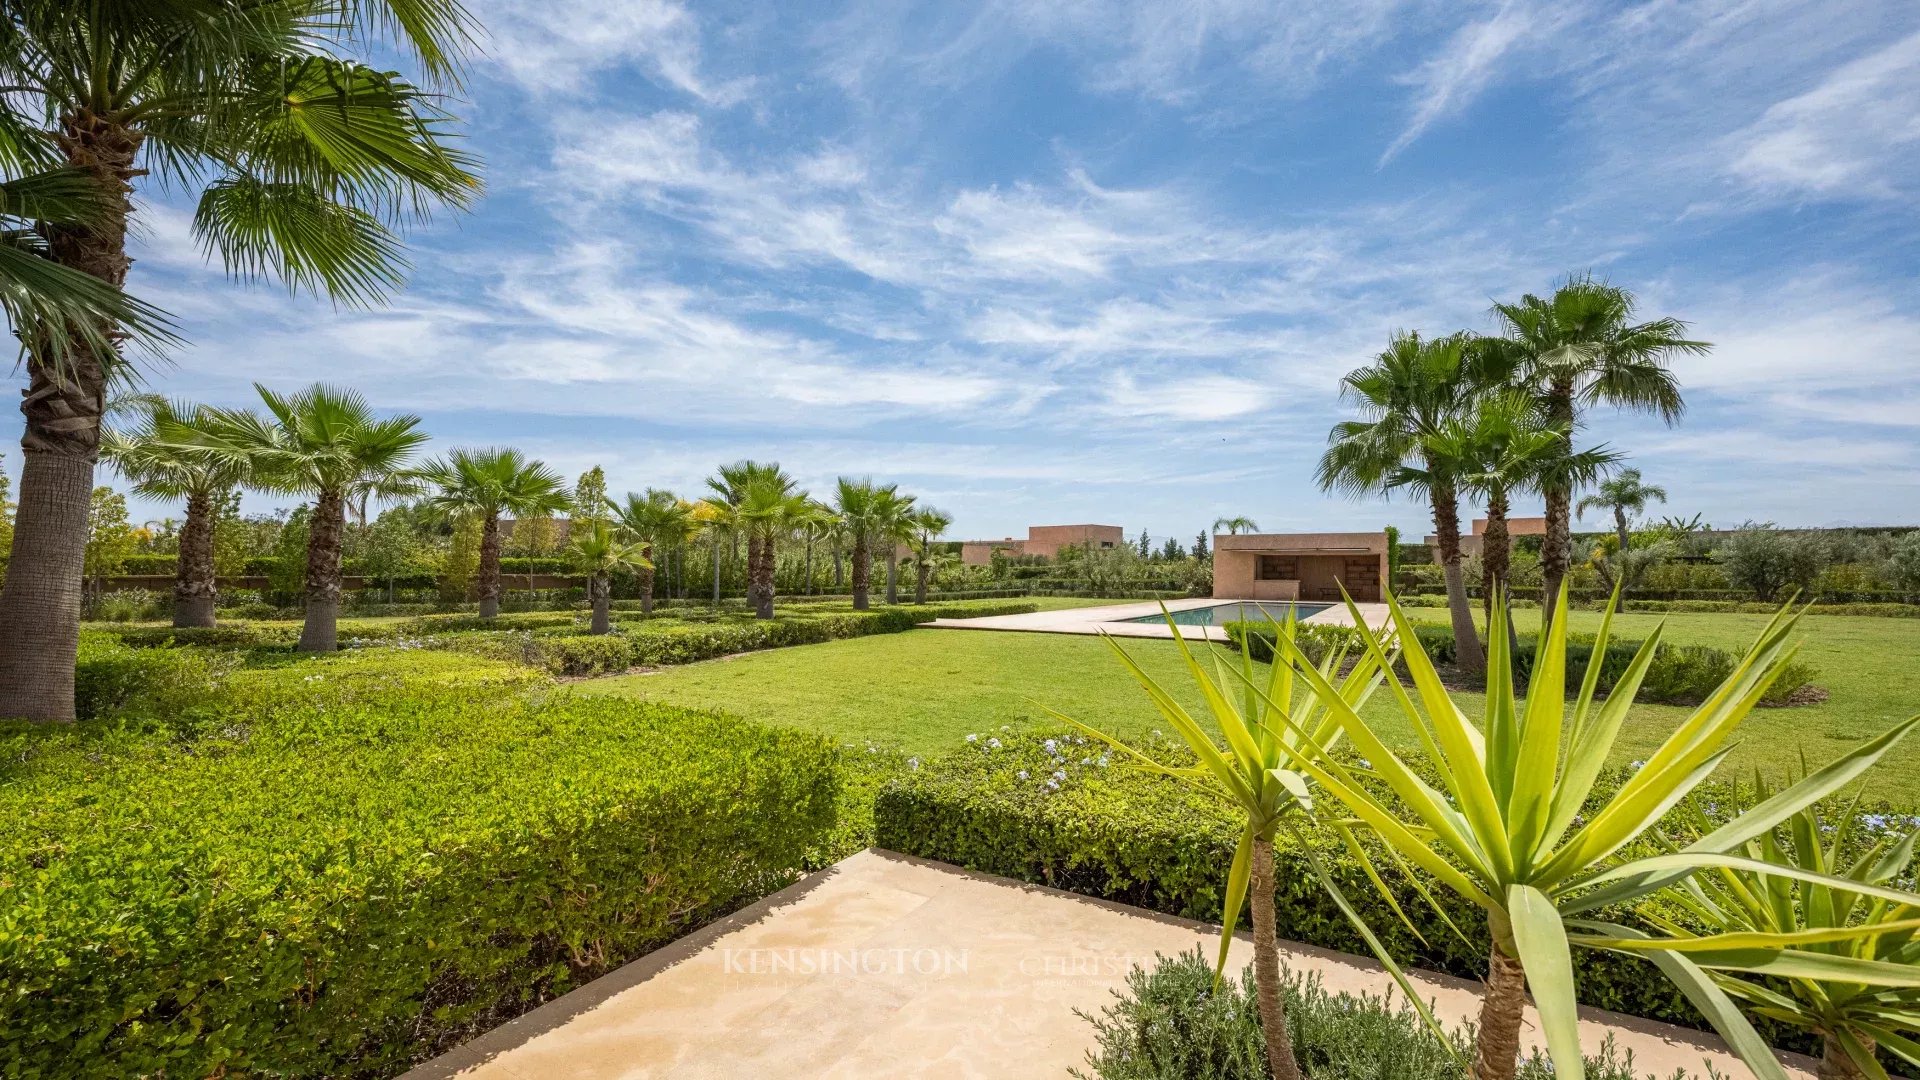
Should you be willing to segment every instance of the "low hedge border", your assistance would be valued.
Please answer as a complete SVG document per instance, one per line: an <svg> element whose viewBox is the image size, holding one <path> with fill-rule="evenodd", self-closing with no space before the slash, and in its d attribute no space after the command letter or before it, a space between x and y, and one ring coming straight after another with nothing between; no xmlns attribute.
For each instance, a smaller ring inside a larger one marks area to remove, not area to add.
<svg viewBox="0 0 1920 1080"><path fill-rule="evenodd" d="M0 811L10 823L0 856L0 1058L9 1077L87 1077L245 1075L386 1077L782 885L832 838L838 795L838 751L824 739L721 716L623 700L487 694L456 686L273 710L228 709L224 723L189 740L127 724L86 723L64 731L0 729ZM304 678L301 670L258 673L262 680Z"/></svg>

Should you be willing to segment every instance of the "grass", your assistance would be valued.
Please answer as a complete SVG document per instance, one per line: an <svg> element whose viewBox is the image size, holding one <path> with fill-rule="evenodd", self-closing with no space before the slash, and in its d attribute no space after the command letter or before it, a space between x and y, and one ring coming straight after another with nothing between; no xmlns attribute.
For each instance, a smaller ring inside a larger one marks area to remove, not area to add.
<svg viewBox="0 0 1920 1080"><path fill-rule="evenodd" d="M577 684L581 693L623 695L723 711L922 755L950 748L970 733L1059 728L1046 707L1123 736L1139 736L1160 725L1149 701L1097 637L920 629L906 633L786 649ZM1819 669L1814 681L1832 694L1827 702L1809 707L1758 710L1743 728L1728 766L1780 776L1799 767L1802 752L1816 766L1920 709L1920 682L1910 675L1920 654L1920 620L1809 615L1803 622L1804 657ZM1641 638L1664 618L1668 641L1743 650L1767 621L1759 614L1686 614L1617 616L1617 634ZM1615 751L1621 763L1643 758L1691 711L1684 707L1636 705ZM1201 707L1171 642L1135 639L1125 646L1152 675L1195 711ZM1875 773L1868 793L1898 804L1920 805L1920 752L1892 757ZM1378 700L1366 710L1388 742L1410 745L1414 734ZM1575 612L1574 630L1594 630L1598 614ZM1476 696L1455 695L1470 717L1480 715ZM1416 618L1444 622L1442 609L1412 609ZM1538 612L1517 612L1522 630L1537 626Z"/></svg>

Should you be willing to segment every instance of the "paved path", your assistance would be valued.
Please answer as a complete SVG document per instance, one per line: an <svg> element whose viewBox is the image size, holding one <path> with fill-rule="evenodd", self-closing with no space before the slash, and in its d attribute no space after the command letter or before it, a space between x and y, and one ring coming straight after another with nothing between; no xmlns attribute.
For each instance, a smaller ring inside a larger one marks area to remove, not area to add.
<svg viewBox="0 0 1920 1080"><path fill-rule="evenodd" d="M936 619L922 626L941 629L990 630L1091 635L1105 633L1116 637L1173 638L1173 632L1164 621L1132 622L1125 620L1160 615L1162 602L1169 612L1181 612L1233 602L1214 598L1184 599L1125 603L1108 606L1048 610L1022 614L963 619ZM1346 626L1354 624L1350 613L1342 603L1302 618L1301 624ZM1229 640L1224 628L1217 626L1180 626L1181 635L1190 639ZM1372 626L1385 626L1389 615L1385 604L1364 603L1357 605Z"/></svg>
<svg viewBox="0 0 1920 1080"><path fill-rule="evenodd" d="M1218 930L1196 923L878 851L867 851L625 967L408 1074L402 1080L548 1080L807 1078L1059 1078L1084 1061L1092 1030L1073 1010L1098 1011L1134 964L1201 946L1211 955ZM1712 1040L1697 1033L1590 1009L1582 1025L1583 1039L1596 1049L1610 1031L1643 1073L1697 1072L1705 1059L1736 1080L1752 1076ZM1384 993L1391 981L1372 961L1283 942L1289 965L1318 973L1329 990ZM1441 976L1419 978L1446 1023L1457 1023L1477 1011L1474 985ZM1251 944L1242 936L1231 955L1235 967L1250 962Z"/></svg>

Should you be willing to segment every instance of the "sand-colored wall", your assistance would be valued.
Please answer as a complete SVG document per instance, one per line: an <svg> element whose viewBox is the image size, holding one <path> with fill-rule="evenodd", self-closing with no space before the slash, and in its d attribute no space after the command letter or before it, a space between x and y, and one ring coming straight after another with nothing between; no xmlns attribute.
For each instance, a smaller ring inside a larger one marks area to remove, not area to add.
<svg viewBox="0 0 1920 1080"><path fill-rule="evenodd" d="M1381 585L1387 575L1387 543L1385 533L1222 534L1214 538L1214 597L1225 599L1298 599L1308 601L1339 600L1342 585L1357 601L1381 600ZM1258 573L1262 555L1274 558L1273 574L1263 578Z"/></svg>

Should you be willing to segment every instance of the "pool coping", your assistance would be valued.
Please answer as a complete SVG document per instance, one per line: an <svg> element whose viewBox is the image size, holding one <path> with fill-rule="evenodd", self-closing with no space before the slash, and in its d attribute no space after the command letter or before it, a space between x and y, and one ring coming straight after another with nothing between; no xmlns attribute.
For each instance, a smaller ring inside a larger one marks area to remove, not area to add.
<svg viewBox="0 0 1920 1080"><path fill-rule="evenodd" d="M1159 601L1131 602L1095 607L1057 609L1021 614L962 619L937 619L921 625L925 628L1094 635L1118 637L1172 639L1176 632L1164 622L1144 623L1123 621L1161 613L1163 603L1167 612L1179 612L1231 603L1258 603L1263 601L1224 597L1206 597ZM1346 605L1337 604L1299 620L1302 625L1350 626L1355 623ZM1191 640L1230 641L1224 626L1182 625L1179 636ZM1370 625L1382 628L1390 616L1386 604L1364 603L1355 605Z"/></svg>

